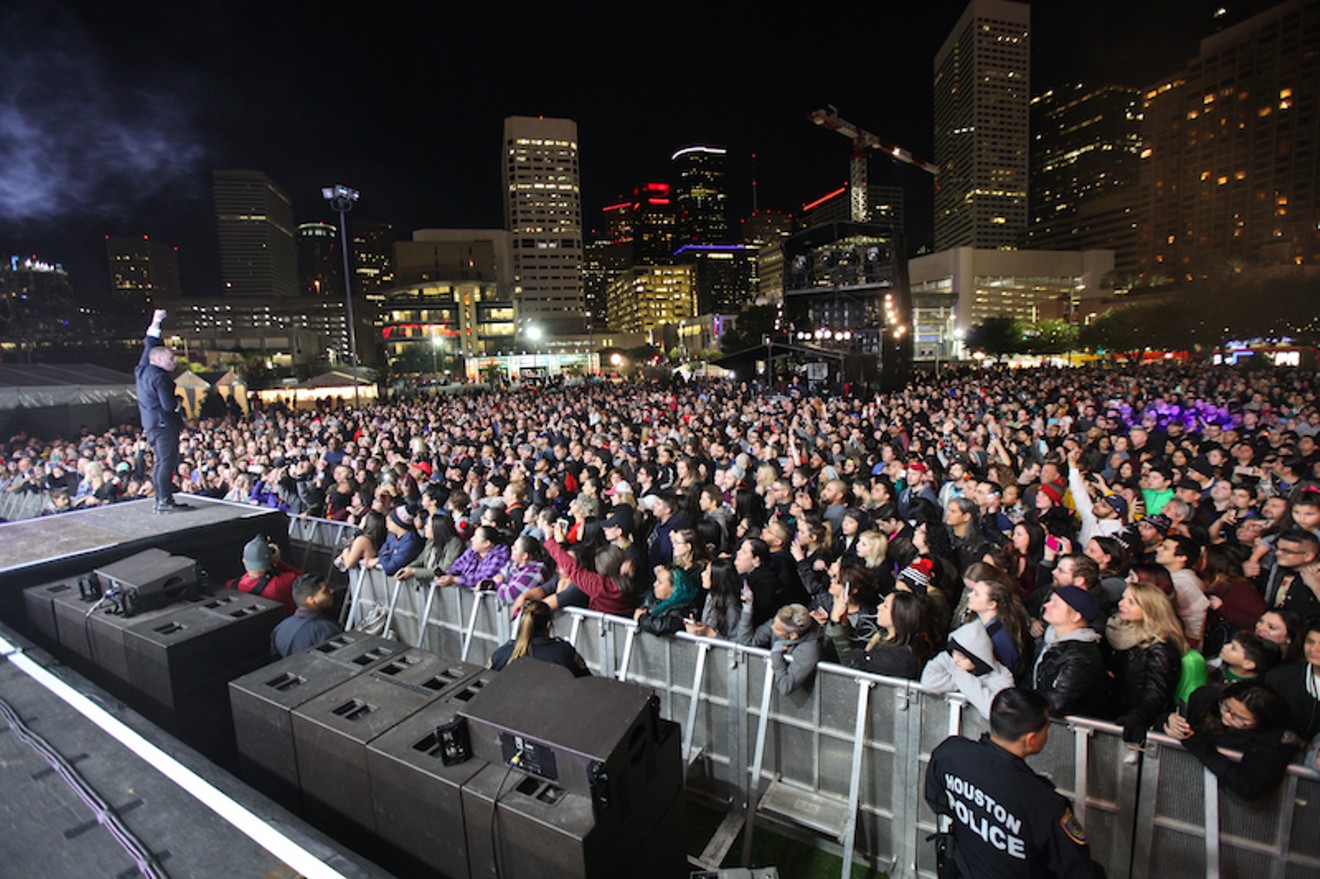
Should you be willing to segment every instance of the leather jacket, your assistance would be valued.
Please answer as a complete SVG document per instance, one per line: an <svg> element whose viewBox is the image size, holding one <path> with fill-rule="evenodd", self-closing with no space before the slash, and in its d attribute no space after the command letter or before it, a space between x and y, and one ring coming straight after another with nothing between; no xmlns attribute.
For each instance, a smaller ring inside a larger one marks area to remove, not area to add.
<svg viewBox="0 0 1320 879"><path fill-rule="evenodd" d="M1115 697L1118 713L1117 722L1124 726L1124 740L1130 742L1144 741L1144 734L1160 716L1172 709L1181 671L1181 659L1173 645L1167 642L1156 642L1146 645L1140 644L1115 652L1111 658L1109 668L1114 675Z"/></svg>

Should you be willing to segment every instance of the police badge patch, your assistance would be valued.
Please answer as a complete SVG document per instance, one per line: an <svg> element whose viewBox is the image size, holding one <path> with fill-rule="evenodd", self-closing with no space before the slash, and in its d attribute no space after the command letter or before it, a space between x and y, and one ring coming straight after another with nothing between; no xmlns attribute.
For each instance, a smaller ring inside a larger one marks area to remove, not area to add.
<svg viewBox="0 0 1320 879"><path fill-rule="evenodd" d="M1066 807L1060 819L1060 825L1067 837L1078 845L1087 845L1087 838L1086 833L1081 823L1075 816L1070 806Z"/></svg>

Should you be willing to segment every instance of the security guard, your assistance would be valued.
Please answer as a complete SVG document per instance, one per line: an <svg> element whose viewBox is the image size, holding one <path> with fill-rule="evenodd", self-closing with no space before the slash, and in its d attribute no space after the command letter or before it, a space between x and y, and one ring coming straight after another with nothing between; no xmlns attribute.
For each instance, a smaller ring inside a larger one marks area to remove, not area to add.
<svg viewBox="0 0 1320 879"><path fill-rule="evenodd" d="M997 694L991 706L991 732L976 742L953 735L933 751L926 776L925 800L936 813L952 818L953 862L957 871L939 874L970 879L1023 879L1046 876L1085 879L1104 876L1102 869L1091 860L1084 830L1073 814L1069 800L1056 792L1052 784L1029 768L1024 758L1039 753L1047 742L1049 730L1048 702L1036 691L1012 687Z"/></svg>

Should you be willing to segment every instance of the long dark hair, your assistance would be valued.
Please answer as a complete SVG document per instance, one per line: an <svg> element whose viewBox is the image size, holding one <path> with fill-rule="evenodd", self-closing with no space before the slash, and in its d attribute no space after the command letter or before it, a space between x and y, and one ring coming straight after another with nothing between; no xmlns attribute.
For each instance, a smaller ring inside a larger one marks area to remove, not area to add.
<svg viewBox="0 0 1320 879"><path fill-rule="evenodd" d="M892 602L890 615L893 625L883 643L905 647L920 658L928 658L932 653L925 621L925 608L923 602L911 593L897 591L891 594ZM878 633L867 646L867 650L873 648L881 639Z"/></svg>
<svg viewBox="0 0 1320 879"><path fill-rule="evenodd" d="M1286 727L1291 720L1291 711L1288 702L1272 688L1257 680L1240 680L1232 683L1223 688L1213 706L1193 722L1195 733L1215 736L1234 731L1223 726L1219 708L1227 699L1237 699L1250 711L1256 721L1255 730L1263 731Z"/></svg>
<svg viewBox="0 0 1320 879"><path fill-rule="evenodd" d="M1125 577L1131 562L1130 553L1123 542L1112 536L1097 536L1092 538L1100 549L1110 560L1109 566L1101 570L1101 577Z"/></svg>
<svg viewBox="0 0 1320 879"><path fill-rule="evenodd" d="M732 560L718 556L710 561L709 568L711 586L709 594L715 620L723 621L731 610L741 607L741 580L738 576Z"/></svg>

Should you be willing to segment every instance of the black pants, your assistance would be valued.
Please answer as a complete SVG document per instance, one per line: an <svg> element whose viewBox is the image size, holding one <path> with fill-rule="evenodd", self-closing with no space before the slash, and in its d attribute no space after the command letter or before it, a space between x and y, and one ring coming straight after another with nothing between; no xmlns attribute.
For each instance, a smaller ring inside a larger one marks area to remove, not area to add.
<svg viewBox="0 0 1320 879"><path fill-rule="evenodd" d="M148 433L148 439L152 443L155 459L152 475L152 479L157 505L170 503L173 499L173 481L180 462L179 447L179 431L167 428L153 430Z"/></svg>

